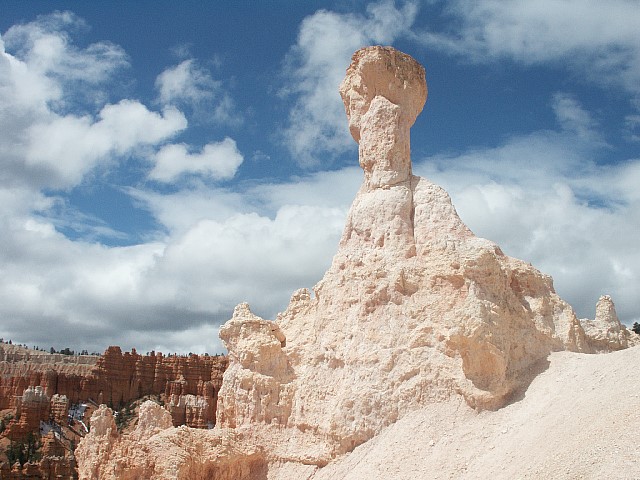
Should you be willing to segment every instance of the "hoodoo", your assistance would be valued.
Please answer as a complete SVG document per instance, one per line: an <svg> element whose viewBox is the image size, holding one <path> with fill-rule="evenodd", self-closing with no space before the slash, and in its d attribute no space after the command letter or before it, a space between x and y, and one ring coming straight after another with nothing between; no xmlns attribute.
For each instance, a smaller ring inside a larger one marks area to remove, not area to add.
<svg viewBox="0 0 640 480"><path fill-rule="evenodd" d="M590 323L588 336L571 307L554 292L552 279L529 264L505 255L495 243L475 236L459 218L446 191L428 180L411 174L410 131L428 96L424 68L411 57L387 46L358 49L340 87L352 136L359 145L359 160L365 176L350 211L333 264L313 290L296 290L287 309L274 322L256 317L245 303L237 307L231 320L222 327L220 335L229 351L229 365L219 394L216 429L188 437L202 448L218 449L218 455L203 455L207 463L189 471L221 474L224 461L239 475L241 462L246 461L245 478L267 470L270 478L307 478L340 454L348 453L412 411L461 395L474 409L499 409L527 385L552 351L566 350L589 353L627 346L629 335L606 300L599 309L604 320ZM138 462L138 473L158 478L180 478L180 468L163 467L156 457L144 471ZM172 449L182 444L175 439L186 433L164 431L153 436L153 449L137 437L140 447L158 452L157 441L171 441ZM103 465L118 461L113 454ZM87 478L98 477L93 469ZM193 442L185 451L195 450Z"/></svg>

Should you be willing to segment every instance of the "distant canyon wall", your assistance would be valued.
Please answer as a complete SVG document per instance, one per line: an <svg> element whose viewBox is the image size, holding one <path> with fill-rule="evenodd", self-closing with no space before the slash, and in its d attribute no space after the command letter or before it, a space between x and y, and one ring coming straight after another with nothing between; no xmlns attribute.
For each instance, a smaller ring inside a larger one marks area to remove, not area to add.
<svg viewBox="0 0 640 480"><path fill-rule="evenodd" d="M222 376L227 366L227 357L198 355L180 356L166 356L161 353L152 352L148 355L140 355L135 350L123 353L119 347L109 347L102 356L49 354L3 343L0 347L0 409L16 409L24 392L30 387L41 387L42 393L50 399L55 395L65 395L70 404L91 400L99 404L104 403L114 407L119 407L146 395L165 395L167 405L176 425L185 424L195 427L204 428L215 423L217 397L222 381Z"/></svg>

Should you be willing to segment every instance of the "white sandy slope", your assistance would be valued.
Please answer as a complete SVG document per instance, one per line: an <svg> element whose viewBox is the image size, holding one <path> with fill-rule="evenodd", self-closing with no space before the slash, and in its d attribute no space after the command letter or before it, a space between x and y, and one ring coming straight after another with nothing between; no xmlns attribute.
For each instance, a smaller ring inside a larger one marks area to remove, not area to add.
<svg viewBox="0 0 640 480"><path fill-rule="evenodd" d="M511 404L497 411L476 413L461 400L433 405L407 416L349 454L323 468L312 476L312 480L333 479L524 479L640 479L640 346L613 353L594 355L560 352L550 354L548 368L536 377L526 391Z"/></svg>

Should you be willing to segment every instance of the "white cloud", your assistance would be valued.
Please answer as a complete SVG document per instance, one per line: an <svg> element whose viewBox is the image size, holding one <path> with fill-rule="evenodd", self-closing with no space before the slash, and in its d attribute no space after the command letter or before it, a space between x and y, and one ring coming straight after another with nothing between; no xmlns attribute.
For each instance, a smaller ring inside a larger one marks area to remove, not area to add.
<svg viewBox="0 0 640 480"><path fill-rule="evenodd" d="M159 150L154 157L155 166L149 174L149 178L163 182L173 182L183 174L196 174L216 180L227 180L232 178L243 161L243 157L237 148L236 142L228 137L220 142L206 144L200 153L192 154L188 152L186 145L182 144L166 145Z"/></svg>
<svg viewBox="0 0 640 480"><path fill-rule="evenodd" d="M0 48L0 103L4 106L0 115L0 153L3 163L3 172L0 176L6 183L28 184L35 188L47 187L68 188L79 183L86 174L100 164L111 162L129 154L141 147L152 146L164 141L184 129L187 124L185 116L173 107L166 108L162 114L150 111L138 101L124 100L114 104L100 105L98 114L70 112L63 113L81 89L94 99L104 97L103 84L126 64L126 56L120 48L107 43L95 43L82 50L72 44L68 33L62 29L82 26L82 21L68 12L41 17L35 22L11 27L2 38L5 46L13 49L13 54Z"/></svg>
<svg viewBox="0 0 640 480"><path fill-rule="evenodd" d="M153 330L133 335L133 339L139 344L151 345L150 349L156 352L173 353L180 353L185 354L189 352L198 353L206 352L221 353L224 349L218 335L219 328L217 324L206 324L182 330L167 332L154 332ZM155 339L157 343L155 345L147 343L149 335Z"/></svg>
<svg viewBox="0 0 640 480"><path fill-rule="evenodd" d="M272 317L285 307L288 299L295 289L305 286L309 287L319 280L329 263L338 240L344 217L343 210L291 205L282 205L273 219L253 213L236 214L222 221L203 220L192 226L187 232L173 239L149 275L157 284L164 297L171 296L173 304L181 307L213 312L222 311L229 312L239 301L250 301L256 312Z"/></svg>
<svg viewBox="0 0 640 480"><path fill-rule="evenodd" d="M305 199L304 192L332 186L317 176L281 186L290 193L277 196L277 188L256 189L244 195L230 193L226 196L215 190L208 190L212 200L207 206L205 186L197 195L183 191L172 196L140 195L138 201L159 202L149 207L169 222L166 238L136 246L108 247L68 239L56 231L51 222L24 212L0 217L0 263L5 281L0 283L0 318L13 318L13 322L0 324L0 337L17 339L27 339L41 346L84 348L101 351L108 344L118 344L127 349L135 346L139 351L180 349L195 351L202 347L211 352L220 346L215 334L219 324L227 320L237 302L249 301L257 313L271 319L285 307L291 294L297 288L314 286L326 269L336 248L345 217L345 206L314 206L317 191ZM273 214L255 213L252 202L267 205ZM339 179L337 171L332 178Z"/></svg>
<svg viewBox="0 0 640 480"><path fill-rule="evenodd" d="M183 189L173 193L159 193L152 190L133 188L127 189L127 193L135 200L138 208L147 210L170 235L174 236L183 234L200 221L207 219L222 221L237 213L247 213L252 210L247 203L247 198L244 193L232 192L220 187L213 189L200 183L196 180L188 189Z"/></svg>
<svg viewBox="0 0 640 480"><path fill-rule="evenodd" d="M334 171L322 171L306 177L293 179L287 183L259 184L247 191L246 195L255 200L252 204L256 208L260 207L269 214L277 210L280 205L290 204L328 208L337 208L346 210L352 201L362 181L363 174L361 168L357 166L353 166Z"/></svg>
<svg viewBox="0 0 640 480"><path fill-rule="evenodd" d="M174 108L167 108L162 115L150 111L137 101L123 100L117 104L104 106L95 120L88 116L78 117L70 114L65 116L51 115L28 128L28 142L25 154L25 165L52 172L48 184L57 187L66 187L78 184L84 175L102 161L109 160L111 156L123 156L134 149L149 145L154 145L172 136L187 127L187 121L183 114Z"/></svg>
<svg viewBox="0 0 640 480"><path fill-rule="evenodd" d="M122 48L109 42L96 42L82 49L72 44L68 31L86 29L84 21L70 12L57 12L52 14L40 16L37 20L29 23L12 26L3 36L4 43L7 49L15 52L14 65L15 81L12 92L19 100L48 101L51 106L61 109L73 97L83 94L93 98L102 98L101 91L94 88L110 80L118 70L128 66L128 59ZM24 65L16 64L16 60Z"/></svg>
<svg viewBox="0 0 640 480"><path fill-rule="evenodd" d="M155 85L159 93L158 100L162 105L182 105L187 106L194 110L199 118L223 124L236 125L241 122L241 117L236 111L234 103L229 93L224 90L222 82L213 79L210 72L201 66L193 59L186 59L177 65L166 69L157 77Z"/></svg>
<svg viewBox="0 0 640 480"><path fill-rule="evenodd" d="M147 190L129 188L128 193L139 203L139 207L148 210L167 231L173 237L184 235L193 226L204 220L223 222L235 215L255 213L264 218L274 218L283 205L318 208L329 211L336 209L346 216L346 211L360 185L362 178L362 170L358 167L349 167L338 171L320 172L301 178L293 178L286 182L278 183L258 183L254 185L248 185L241 191L234 191L219 187L213 188L196 183L187 188L167 195Z"/></svg>
<svg viewBox="0 0 640 480"><path fill-rule="evenodd" d="M284 74L287 83L282 90L283 95L294 95L296 100L289 114L288 124L282 133L285 144L297 162L306 166L318 164L320 158L353 150L355 145L348 132L343 104L336 93L343 78L351 56L355 50L372 43L388 44L407 31L413 22L418 9L413 2L408 2L398 9L392 1L382 1L368 6L366 15L342 14L321 10L303 20L296 43L289 53Z"/></svg>
<svg viewBox="0 0 640 480"><path fill-rule="evenodd" d="M183 329L196 336L213 330L229 310L197 310L200 304L212 305L195 294L188 294L188 275L175 284L153 274L173 264L163 257L196 223L186 224L159 239L128 247L110 247L85 241L99 235L117 237L120 233L97 221L90 226L80 212L64 211L66 194L60 191L57 198L45 190L74 188L102 166L107 177L135 155L146 160L160 150L156 173L166 179L187 172L219 179L232 177L243 159L232 139L206 145L200 153L192 154L187 146L179 144L178 164L162 163L170 149L161 150L164 144L187 127L186 115L170 104L157 113L136 100L105 101L115 75L126 66L126 55L119 47L104 42L81 48L74 45L69 31L83 28L83 21L68 13L40 17L38 21L13 27L0 38L0 224L0 320L0 336L56 348L68 347L102 351L109 344L151 349L170 338L190 347L202 345L203 339L175 333ZM79 223L84 240L70 240L55 228ZM231 209L219 218L223 222L239 211ZM221 114L230 108L221 98ZM209 349L220 344L212 337ZM195 269L194 278L203 273Z"/></svg>
<svg viewBox="0 0 640 480"><path fill-rule="evenodd" d="M599 83L606 82L620 85L632 92L640 92L640 18L637 1L631 0L614 0L603 2L592 0L540 0L536 1L520 0L506 2L498 0L485 0L479 1L458 0L446 3L445 10L456 25L455 34L444 32L424 31L416 37L428 46L442 49L478 61L493 60L497 58L511 58L528 65L545 62L561 62L577 69L588 78Z"/></svg>
<svg viewBox="0 0 640 480"><path fill-rule="evenodd" d="M589 112L584 109L574 97L565 93L556 93L553 98L553 109L560 124L566 131L573 132L584 141L603 141L596 129L598 125L596 121Z"/></svg>
<svg viewBox="0 0 640 480"><path fill-rule="evenodd" d="M168 104L176 102L186 101L190 103L197 104L202 101L212 99L221 87L221 82L213 80L210 74L195 63L193 59L188 59L175 66L164 70L157 78L155 83L159 93L159 101L164 104Z"/></svg>

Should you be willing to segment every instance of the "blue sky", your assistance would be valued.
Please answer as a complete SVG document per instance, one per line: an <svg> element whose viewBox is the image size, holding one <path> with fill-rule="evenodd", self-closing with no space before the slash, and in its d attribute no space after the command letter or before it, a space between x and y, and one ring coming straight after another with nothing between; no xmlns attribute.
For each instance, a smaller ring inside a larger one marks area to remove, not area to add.
<svg viewBox="0 0 640 480"><path fill-rule="evenodd" d="M354 50L369 44L392 45L414 56L426 69L430 97L411 134L414 171L446 187L460 215L475 233L498 243L506 253L526 260L554 278L557 292L573 305L580 317L592 317L598 296L610 293L625 324L640 320L640 250L640 4L636 1L452 1L164 2L29 2L3 1L0 36L0 336L30 345L103 351L111 343L140 351L187 352L222 351L216 332L238 302L248 301L256 313L270 319L285 308L294 289L314 286L331 262L348 208L361 180L356 145L351 138L337 89Z"/></svg>

